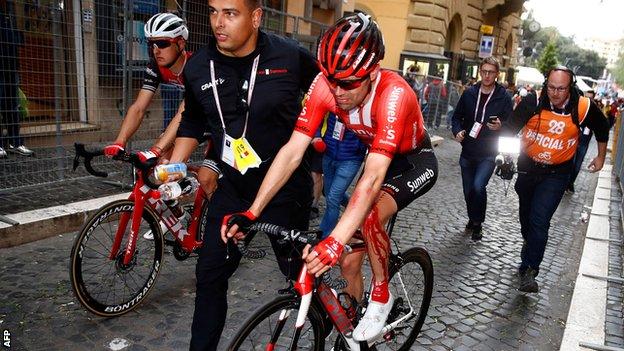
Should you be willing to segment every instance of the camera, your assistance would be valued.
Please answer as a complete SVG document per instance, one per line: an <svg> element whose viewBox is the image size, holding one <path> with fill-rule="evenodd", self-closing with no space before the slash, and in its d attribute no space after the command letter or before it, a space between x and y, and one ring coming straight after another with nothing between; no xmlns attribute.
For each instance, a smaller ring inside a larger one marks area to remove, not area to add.
<svg viewBox="0 0 624 351"><path fill-rule="evenodd" d="M512 156L508 155L498 154L495 160L496 167L494 173L502 179L505 180L511 180L516 172L516 168L514 160Z"/></svg>

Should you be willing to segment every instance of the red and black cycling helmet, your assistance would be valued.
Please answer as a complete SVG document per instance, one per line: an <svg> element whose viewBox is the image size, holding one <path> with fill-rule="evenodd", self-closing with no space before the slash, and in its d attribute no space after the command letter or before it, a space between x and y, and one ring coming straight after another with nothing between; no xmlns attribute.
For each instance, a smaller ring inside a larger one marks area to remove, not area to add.
<svg viewBox="0 0 624 351"><path fill-rule="evenodd" d="M352 76L363 78L371 72L379 61L383 59L385 51L383 37L375 21L367 14L359 12L344 17L326 31L320 40L317 55L321 72L327 77L333 79L342 79Z"/></svg>

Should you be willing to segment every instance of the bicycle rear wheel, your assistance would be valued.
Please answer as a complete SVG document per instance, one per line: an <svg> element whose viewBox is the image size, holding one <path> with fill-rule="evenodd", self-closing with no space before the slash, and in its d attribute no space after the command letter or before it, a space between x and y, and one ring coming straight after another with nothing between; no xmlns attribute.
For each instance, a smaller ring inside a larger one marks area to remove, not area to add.
<svg viewBox="0 0 624 351"><path fill-rule="evenodd" d="M393 307L388 318L388 324L405 317L413 308L415 314L401 323L394 329L385 334L383 338L374 344L375 350L393 350L408 351L415 341L425 321L432 295L433 285L433 267L431 259L427 251L423 248L414 247L397 256L392 256L389 267L390 280L389 288L395 299Z"/></svg>
<svg viewBox="0 0 624 351"><path fill-rule="evenodd" d="M260 308L243 326L235 336L228 349L232 351L241 350L287 350L291 345L295 331L295 322L301 299L297 296L291 296L279 297ZM321 351L324 347L323 322L316 306L312 303L302 329L295 349Z"/></svg>
<svg viewBox="0 0 624 351"><path fill-rule="evenodd" d="M131 216L134 209L134 202L127 200L119 200L103 206L91 217L78 234L73 244L70 259L70 279L73 291L79 302L89 311L99 316L110 317L122 315L136 308L146 297L153 287L160 270L163 253L163 241L159 223L155 215L146 207L143 212L140 233L136 233L137 241L135 252L130 264L123 265L123 255L129 236L131 220L127 225L119 252L112 261L109 256L117 229L122 215ZM143 234L150 229L154 235L152 240L144 239Z"/></svg>

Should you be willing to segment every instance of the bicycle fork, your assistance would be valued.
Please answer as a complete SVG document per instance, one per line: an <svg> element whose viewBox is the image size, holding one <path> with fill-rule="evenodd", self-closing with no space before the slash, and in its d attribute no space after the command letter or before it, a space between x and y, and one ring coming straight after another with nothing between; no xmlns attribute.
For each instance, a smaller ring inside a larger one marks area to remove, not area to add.
<svg viewBox="0 0 624 351"><path fill-rule="evenodd" d="M125 213L121 214L119 225L117 229L109 257L109 259L114 260L117 256L129 221L131 220L130 234L123 258L123 264L127 266L131 261L136 247L137 235L141 221L145 204L146 193L142 191L141 187L136 187L140 190L130 195L130 200L134 200L135 204L131 214Z"/></svg>

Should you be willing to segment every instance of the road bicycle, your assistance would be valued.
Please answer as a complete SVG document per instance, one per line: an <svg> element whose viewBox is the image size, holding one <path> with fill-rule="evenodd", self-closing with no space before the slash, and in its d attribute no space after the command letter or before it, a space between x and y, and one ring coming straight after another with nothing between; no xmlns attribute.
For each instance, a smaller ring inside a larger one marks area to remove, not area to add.
<svg viewBox="0 0 624 351"><path fill-rule="evenodd" d="M371 341L357 343L351 338L354 326L364 313L368 299L367 295L359 305L345 294L338 294L328 286L324 277L316 278L307 272L305 263L296 282L286 289L280 290L280 296L263 306L248 319L233 338L227 350L325 350L326 345L335 350L408 350L415 341L424 323L430 303L433 289L433 266L429 253L422 247L413 247L403 251L393 238L393 247L389 261L389 270L390 276L389 287L395 299L385 326L380 334ZM315 245L319 240L321 231L303 231L291 230L268 223L257 223L247 229L252 232L260 231L286 242L291 242L295 248L297 243ZM345 246L345 254L365 251L365 244L361 241ZM390 235L396 219L396 214L389 222L387 231Z"/></svg>
<svg viewBox="0 0 624 351"><path fill-rule="evenodd" d="M203 235L203 223L199 222L208 205L207 197L200 186L197 191L193 203L185 209L191 215L187 225L175 215L174 207L161 199L155 183L149 179L150 170L156 165L156 158L143 163L135 153L122 152L112 159L130 163L136 170L136 181L128 199L114 201L103 206L91 215L78 234L73 244L70 259L70 279L73 291L79 302L89 311L99 316L110 317L118 316L132 311L145 299L154 286L162 265L165 245L173 247L173 256L180 261L187 259L201 247ZM107 173L93 169L91 162L94 157L103 155L103 150L87 151L83 144L75 144L76 154L74 161L74 171L78 166L82 157L86 169L90 174L101 177L106 177ZM173 239L166 239L160 223L172 234ZM150 230L153 240L145 235Z"/></svg>

